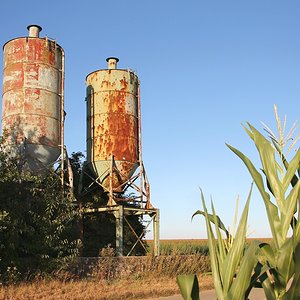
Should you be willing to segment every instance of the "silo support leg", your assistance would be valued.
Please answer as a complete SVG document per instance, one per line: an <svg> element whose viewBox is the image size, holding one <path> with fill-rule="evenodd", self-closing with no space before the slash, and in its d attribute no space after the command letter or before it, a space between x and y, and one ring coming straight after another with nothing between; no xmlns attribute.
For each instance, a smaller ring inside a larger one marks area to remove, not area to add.
<svg viewBox="0 0 300 300"><path fill-rule="evenodd" d="M160 247L159 242L160 236L159 238L160 232L160 220L159 209L157 209L153 219L153 224L154 242L154 254L155 256L159 256L160 252Z"/></svg>
<svg viewBox="0 0 300 300"><path fill-rule="evenodd" d="M119 256L123 256L123 223L124 213L124 209L122 205L118 205L118 210L114 212L114 213L116 220L116 255Z"/></svg>

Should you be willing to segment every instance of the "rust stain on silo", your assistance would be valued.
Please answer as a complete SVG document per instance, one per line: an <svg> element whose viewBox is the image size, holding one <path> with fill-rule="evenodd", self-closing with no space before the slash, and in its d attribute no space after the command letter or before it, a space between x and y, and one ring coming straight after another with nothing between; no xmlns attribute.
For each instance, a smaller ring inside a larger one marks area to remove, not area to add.
<svg viewBox="0 0 300 300"><path fill-rule="evenodd" d="M2 96L2 128L8 131L10 144L17 144L25 140L29 147L29 150L43 163L48 165L54 162L58 157L60 153L59 149L61 134L61 118L60 114L61 108L62 82L62 48L53 41L46 38L39 38L37 32L37 36L33 36L17 38L7 42L4 46L3 95ZM40 29L39 26L30 26L34 29Z"/></svg>
<svg viewBox="0 0 300 300"><path fill-rule="evenodd" d="M137 166L138 162L138 134L137 93L138 77L128 70L112 69L107 70L99 70L87 76L87 83L88 89L87 96L88 118L88 155L87 159L94 171L99 177L106 170L112 155L116 162L121 175L114 174L112 179L114 190L131 177ZM110 181L104 178L103 185L108 187Z"/></svg>

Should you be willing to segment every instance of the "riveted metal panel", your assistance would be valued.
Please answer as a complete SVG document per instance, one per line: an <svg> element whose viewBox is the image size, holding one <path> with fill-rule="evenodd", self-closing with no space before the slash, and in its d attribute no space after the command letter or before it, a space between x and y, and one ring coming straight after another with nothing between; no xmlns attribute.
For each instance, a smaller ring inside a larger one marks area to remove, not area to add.
<svg viewBox="0 0 300 300"><path fill-rule="evenodd" d="M138 113L138 77L132 72L127 70L113 69L99 70L88 75L86 80L87 88L87 160L91 168L100 179L105 187L109 188L109 181L107 175L109 173L112 154L119 172L118 177L115 173L112 178L113 184L113 188L115 189L131 177L138 166L139 160Z"/></svg>
<svg viewBox="0 0 300 300"><path fill-rule="evenodd" d="M8 143L13 146L22 143L26 144L25 151L31 168L34 169L41 164L44 165L49 165L55 162L60 155L61 130L62 80L62 58L63 52L62 48L53 41L46 38L32 37L22 37L7 42L4 47L3 91L2 98L2 129L8 131ZM38 163L34 162L36 159Z"/></svg>

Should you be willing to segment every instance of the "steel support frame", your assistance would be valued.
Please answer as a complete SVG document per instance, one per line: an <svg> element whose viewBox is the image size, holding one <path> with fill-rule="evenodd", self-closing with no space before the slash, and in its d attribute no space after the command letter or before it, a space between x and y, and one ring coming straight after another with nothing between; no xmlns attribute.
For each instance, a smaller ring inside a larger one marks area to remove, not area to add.
<svg viewBox="0 0 300 300"><path fill-rule="evenodd" d="M153 208L149 209L136 207L128 207L121 205L117 205L113 206L109 206L97 208L88 208L84 209L84 213L88 214L89 213L111 213L115 216L116 220L116 256L124 256L123 237L123 233L124 221L128 223L126 217L130 215L139 215L141 216L146 215L150 216L151 220L153 224L153 237L154 247L153 254L158 257L160 253L160 245L159 241L160 237L159 234L160 222L160 218L159 209ZM137 241L136 242L131 249L126 255L126 257L130 255L132 251L138 243L142 243L141 236L138 236L137 234L131 226L129 227L136 237Z"/></svg>
<svg viewBox="0 0 300 300"><path fill-rule="evenodd" d="M140 164L140 169L137 174L133 176L123 183L120 187L124 187L125 192L130 186L137 194L134 199L140 199L136 201L132 201L138 206L126 206L126 203L122 203L125 205L121 205L115 195L112 182L112 177L114 173L123 176L123 175L117 168L112 154L110 167L103 173L109 175L109 179L110 184L108 189L102 185L100 178L103 174L96 178L94 178L89 174L83 170L83 175L87 176L93 181L82 193L88 193L89 189L95 184L100 186L108 193L109 197L108 203L105 207L93 208L84 208L82 212L86 213L99 212L112 213L116 220L116 256L124 256L123 237L123 228L125 221L137 239L131 250L125 255L129 256L139 242L144 247L141 239L131 226L126 218L129 215L149 215L153 224L154 250L154 255L159 256L159 230L160 224L159 209L153 208L150 202L150 187L143 164ZM140 181L140 186L134 183L138 178ZM124 202L130 202L128 199ZM119 190L119 187L115 188Z"/></svg>
<svg viewBox="0 0 300 300"><path fill-rule="evenodd" d="M149 183L143 164L140 164L139 167L140 169L137 174L126 180L122 184L117 187L113 188L112 179L114 173L123 178L126 176L117 168L113 155L112 154L111 159L110 167L108 168L101 174L96 178L95 178L83 169L81 176L87 176L92 180L91 184L82 191L78 191L83 195L89 193L90 188L95 184L100 186L104 191L108 193L109 197L108 201L107 206L113 206L118 205L118 199L114 196L115 190L123 189L123 192L130 188L131 188L139 195L135 198L138 199L139 197L139 201L134 202L139 202L139 206L142 208L144 205L147 209L152 207L150 200L150 187ZM102 176L103 178L105 174L105 178L109 177L109 188L105 187L102 183L100 179ZM140 181L140 186L134 183L138 178Z"/></svg>
<svg viewBox="0 0 300 300"><path fill-rule="evenodd" d="M113 153L111 153L111 162L107 170L95 178L83 169L80 182L84 176L88 176L93 182L83 190L78 191L83 194L88 193L90 188L95 184L96 184L102 187L104 191L108 193L109 197L108 203L105 207L93 208L84 208L82 212L87 213L97 212L112 213L116 219L116 256L124 256L123 237L123 226L125 220L136 237L137 241L127 255L129 255L135 246L140 242L143 246L141 238L143 236L138 236L125 217L128 215L149 215L153 224L154 250L154 255L158 257L160 247L159 243L160 227L160 218L159 209L152 207L150 200L150 186L143 163L142 154L142 141L141 118L140 85L138 81L138 130L139 156L138 161L139 165L139 169L134 176L126 180L119 186L113 188L113 176L114 174L123 178L127 178L117 167L115 162ZM115 194L119 189L125 191L129 188L131 188L135 191L136 196L123 202L124 205L120 205L121 200L116 198ZM102 183L100 178L102 178L105 174L105 178L109 177L109 188L105 187ZM137 206L126 206L126 202L133 203ZM139 186L134 182L139 178Z"/></svg>

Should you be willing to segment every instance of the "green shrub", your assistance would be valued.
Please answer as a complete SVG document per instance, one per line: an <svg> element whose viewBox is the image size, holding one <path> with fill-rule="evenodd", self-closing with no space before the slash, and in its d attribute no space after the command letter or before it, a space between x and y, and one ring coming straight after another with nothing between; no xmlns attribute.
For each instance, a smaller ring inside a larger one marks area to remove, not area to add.
<svg viewBox="0 0 300 300"><path fill-rule="evenodd" d="M78 213L71 198L67 190L62 190L60 179L51 169L44 174L33 174L24 168L24 161L18 157L9 157L2 151L0 157L0 262L0 280L3 282L12 282L26 277L28 278L37 273L51 272L60 266L69 259L79 255L80 241L77 239L78 235L76 228Z"/></svg>

